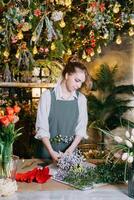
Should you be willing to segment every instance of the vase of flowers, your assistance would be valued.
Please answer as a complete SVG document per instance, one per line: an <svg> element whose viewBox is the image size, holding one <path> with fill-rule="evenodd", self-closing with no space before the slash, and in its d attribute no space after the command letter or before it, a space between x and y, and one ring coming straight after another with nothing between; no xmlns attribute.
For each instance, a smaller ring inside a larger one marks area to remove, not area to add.
<svg viewBox="0 0 134 200"><path fill-rule="evenodd" d="M123 160L121 161L125 162L125 177L124 177L126 180L126 170L128 166L128 196L134 198L134 128L132 128L127 130L126 129L125 135L123 137L116 135L116 136L112 134L112 132L100 129L99 130L105 134L108 135L113 138L114 144L114 148L112 149L111 150L108 156L110 158L111 156L113 160L113 156L117 159L116 162L119 160ZM109 155L111 154L112 156Z"/></svg>
<svg viewBox="0 0 134 200"><path fill-rule="evenodd" d="M13 144L17 137L21 135L20 130L21 129L16 130L15 128L15 124L19 119L18 114L20 110L20 107L16 105L13 107L5 107L0 108L0 195L4 195L4 191L5 192L9 194L9 190L3 191L4 185L8 184L6 188L8 188L10 182L10 186L15 177L16 166L15 166L17 162L17 157L15 156L13 156ZM13 192L13 185L11 187ZM16 189L16 184L15 187Z"/></svg>

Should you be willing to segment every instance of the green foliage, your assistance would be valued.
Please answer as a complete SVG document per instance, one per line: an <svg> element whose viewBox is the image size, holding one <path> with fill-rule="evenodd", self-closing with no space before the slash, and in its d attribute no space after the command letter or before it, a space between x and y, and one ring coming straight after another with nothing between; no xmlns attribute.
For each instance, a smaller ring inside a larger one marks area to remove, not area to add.
<svg viewBox="0 0 134 200"><path fill-rule="evenodd" d="M97 72L97 77L94 81L94 85L93 89L94 91L87 97L88 101L88 107L89 113L88 111L89 119L89 126L92 127L99 127L104 129L108 129L107 128L111 130L119 126L120 126L121 121L123 122L122 125L126 126L126 120L122 116L125 112L132 109L133 108L132 106L128 106L129 101L130 103L130 99L125 99L121 98L120 94L127 94L132 95L134 90L134 86L132 85L126 85L116 86L115 83L115 77L117 70L117 66L112 69L111 71L109 66L105 64L104 64L100 66L100 69L98 73ZM130 122L131 125L134 126L134 122Z"/></svg>
<svg viewBox="0 0 134 200"><path fill-rule="evenodd" d="M86 187L92 186L92 185L96 183L96 184L101 183L109 183L111 184L124 182L124 172L125 164L123 163L118 164L114 165L113 163L104 163L106 164L102 164L95 166L97 167L89 168L86 173L81 176L77 176L79 175L73 172L73 171L69 173L67 177L63 180L73 185L74 186L79 189L83 189ZM127 172L127 178L128 176L128 170Z"/></svg>
<svg viewBox="0 0 134 200"><path fill-rule="evenodd" d="M123 163L118 164L114 165L113 163L106 163L108 164L103 164L99 165L93 170L94 180L95 183L115 183L124 182L124 172L125 164ZM127 171L127 175L128 177L128 173Z"/></svg>

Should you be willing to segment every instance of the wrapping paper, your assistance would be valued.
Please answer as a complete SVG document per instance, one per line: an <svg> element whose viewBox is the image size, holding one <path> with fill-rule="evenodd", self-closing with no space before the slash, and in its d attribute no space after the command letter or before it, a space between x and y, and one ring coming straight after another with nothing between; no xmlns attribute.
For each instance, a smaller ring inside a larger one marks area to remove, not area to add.
<svg viewBox="0 0 134 200"><path fill-rule="evenodd" d="M16 181L25 182L31 183L30 182L44 183L49 179L50 179L51 176L49 172L49 168L47 167L41 168L37 168L37 167L32 170L22 173L16 173Z"/></svg>

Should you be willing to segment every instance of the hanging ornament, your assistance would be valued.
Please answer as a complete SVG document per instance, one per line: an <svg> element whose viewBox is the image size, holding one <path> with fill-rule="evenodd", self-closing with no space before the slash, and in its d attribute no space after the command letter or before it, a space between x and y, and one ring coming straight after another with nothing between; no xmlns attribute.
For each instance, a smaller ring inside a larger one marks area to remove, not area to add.
<svg viewBox="0 0 134 200"><path fill-rule="evenodd" d="M108 39L109 35L108 33L109 32L105 33L103 37L104 39Z"/></svg>
<svg viewBox="0 0 134 200"><path fill-rule="evenodd" d="M65 25L64 19L62 19L59 24L60 27L63 28L64 28L66 24Z"/></svg>
<svg viewBox="0 0 134 200"><path fill-rule="evenodd" d="M51 45L51 49L53 52L56 48L54 41Z"/></svg>
<svg viewBox="0 0 134 200"><path fill-rule="evenodd" d="M120 35L118 35L116 39L116 43L119 44L123 43L122 42Z"/></svg>
<svg viewBox="0 0 134 200"><path fill-rule="evenodd" d="M33 52L34 55L38 53L37 47L35 46L34 45Z"/></svg>
<svg viewBox="0 0 134 200"><path fill-rule="evenodd" d="M18 31L20 32L17 34L18 41L19 40L23 39L23 35L22 31Z"/></svg>
<svg viewBox="0 0 134 200"><path fill-rule="evenodd" d="M19 49L18 49L15 56L18 60L20 56L20 52Z"/></svg>
<svg viewBox="0 0 134 200"><path fill-rule="evenodd" d="M67 55L72 55L72 53L71 49L68 49L67 51Z"/></svg>
<svg viewBox="0 0 134 200"><path fill-rule="evenodd" d="M83 50L82 59L86 59L87 58L85 50L84 52Z"/></svg>
<svg viewBox="0 0 134 200"><path fill-rule="evenodd" d="M91 62L91 57L89 56L87 56L86 60L87 62Z"/></svg>
<svg viewBox="0 0 134 200"><path fill-rule="evenodd" d="M37 39L37 36L35 35L33 35L31 39L34 43Z"/></svg>
<svg viewBox="0 0 134 200"><path fill-rule="evenodd" d="M70 9L72 2L72 0L65 0L65 6L69 7Z"/></svg>
<svg viewBox="0 0 134 200"><path fill-rule="evenodd" d="M129 36L133 36L134 34L134 32L133 27L130 27L129 30L128 34L129 32Z"/></svg>
<svg viewBox="0 0 134 200"><path fill-rule="evenodd" d="M3 54L4 56L4 57L8 58L9 56L9 51L6 49Z"/></svg>
<svg viewBox="0 0 134 200"><path fill-rule="evenodd" d="M92 58L95 54L94 49L90 54L90 55Z"/></svg>
<svg viewBox="0 0 134 200"><path fill-rule="evenodd" d="M133 26L134 24L134 14L130 14L130 22Z"/></svg>
<svg viewBox="0 0 134 200"><path fill-rule="evenodd" d="M102 53L101 52L101 48L100 45L97 49L98 54Z"/></svg>
<svg viewBox="0 0 134 200"><path fill-rule="evenodd" d="M114 13L118 13L120 10L120 5L117 1L114 6L113 11Z"/></svg>

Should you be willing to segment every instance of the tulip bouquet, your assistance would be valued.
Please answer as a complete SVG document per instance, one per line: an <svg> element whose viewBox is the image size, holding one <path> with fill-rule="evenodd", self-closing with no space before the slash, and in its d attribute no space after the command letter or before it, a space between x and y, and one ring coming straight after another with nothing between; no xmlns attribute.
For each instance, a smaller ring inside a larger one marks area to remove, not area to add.
<svg viewBox="0 0 134 200"><path fill-rule="evenodd" d="M13 106L15 107L9 107L9 106L5 108L4 107L0 108L0 178L3 177L10 177L10 164L12 159L13 149L13 144L17 137L21 135L20 131L20 127L18 130L15 130L15 124L19 119L18 114L20 111L20 107L17 105Z"/></svg>
<svg viewBox="0 0 134 200"><path fill-rule="evenodd" d="M125 135L123 137L116 135L116 136L111 133L111 132L104 130L100 129L98 129L102 132L107 135L108 135L113 138L114 145L114 149L113 147L112 150L111 149L108 157L108 158L112 158L111 157L110 155L113 154L111 155L118 159L122 159L121 160L126 162L126 164L133 163L134 159L134 128L130 129L132 130L126 130Z"/></svg>

